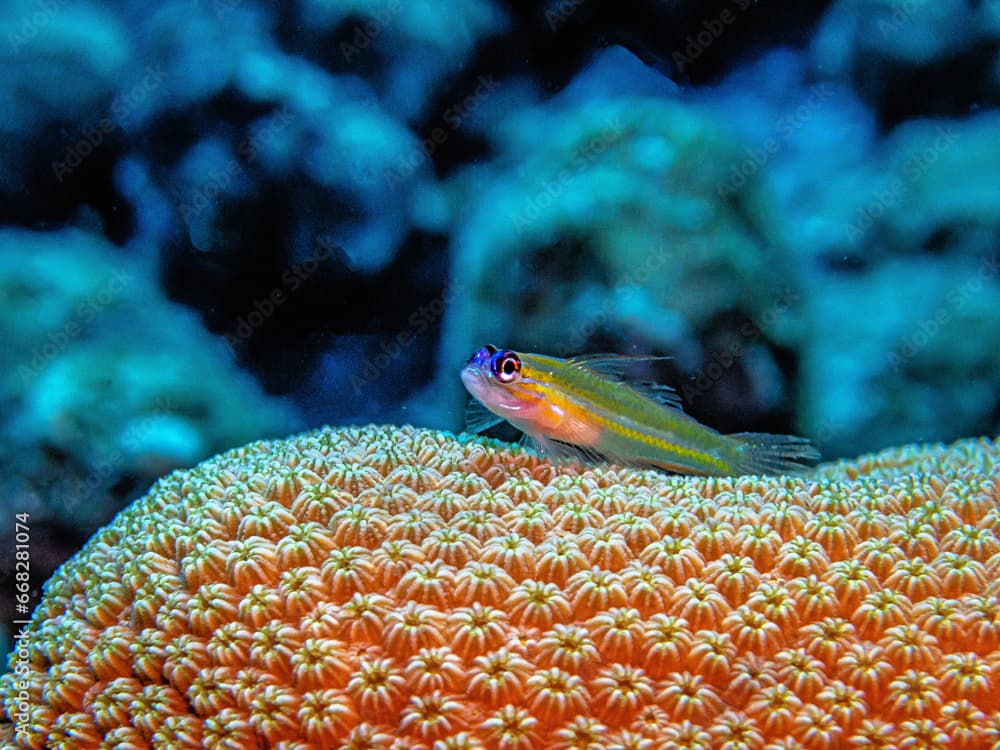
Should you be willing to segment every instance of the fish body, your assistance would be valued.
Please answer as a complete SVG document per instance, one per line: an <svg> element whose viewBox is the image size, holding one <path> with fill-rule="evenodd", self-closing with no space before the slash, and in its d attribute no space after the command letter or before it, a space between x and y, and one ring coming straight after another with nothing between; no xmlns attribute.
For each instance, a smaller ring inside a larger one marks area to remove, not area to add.
<svg viewBox="0 0 1000 750"><path fill-rule="evenodd" d="M669 387L627 383L622 378L623 371L634 363L659 358L600 355L570 359L485 347L474 354L460 374L467 389L491 414L471 420L470 429L478 431L505 419L535 441L543 451L555 455L606 459L623 465L658 468L674 472L713 475L763 474L797 471L819 459L819 454L807 440L793 436L758 433L722 434L682 412L677 394Z"/></svg>

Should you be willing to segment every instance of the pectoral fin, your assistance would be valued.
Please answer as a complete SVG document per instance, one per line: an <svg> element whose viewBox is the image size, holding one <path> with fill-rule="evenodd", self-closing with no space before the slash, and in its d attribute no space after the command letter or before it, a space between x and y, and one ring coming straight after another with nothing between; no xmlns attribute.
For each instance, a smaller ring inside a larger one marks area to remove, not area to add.
<svg viewBox="0 0 1000 750"><path fill-rule="evenodd" d="M504 421L502 418L487 409L478 399L471 397L466 404L465 417L465 431L469 433L476 434L480 433Z"/></svg>
<svg viewBox="0 0 1000 750"><path fill-rule="evenodd" d="M523 433L520 443L541 456L548 458L556 463L565 462L572 462L588 464L600 463L605 460L603 455L592 449L555 440L539 435L531 435L527 433Z"/></svg>

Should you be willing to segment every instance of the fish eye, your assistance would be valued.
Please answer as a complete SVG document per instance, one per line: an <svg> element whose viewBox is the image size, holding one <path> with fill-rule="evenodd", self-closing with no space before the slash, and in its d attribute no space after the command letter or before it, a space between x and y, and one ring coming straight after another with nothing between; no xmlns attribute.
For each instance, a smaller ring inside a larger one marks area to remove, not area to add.
<svg viewBox="0 0 1000 750"><path fill-rule="evenodd" d="M506 350L494 354L491 360L491 369L494 376L502 383L509 383L513 382L520 376L521 366L521 362L518 356L512 351Z"/></svg>

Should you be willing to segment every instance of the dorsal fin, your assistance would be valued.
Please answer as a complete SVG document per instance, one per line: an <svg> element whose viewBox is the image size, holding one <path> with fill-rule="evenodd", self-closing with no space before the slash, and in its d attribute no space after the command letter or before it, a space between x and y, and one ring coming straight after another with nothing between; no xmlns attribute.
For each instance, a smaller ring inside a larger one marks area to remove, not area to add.
<svg viewBox="0 0 1000 750"><path fill-rule="evenodd" d="M666 407L679 410L683 410L683 405L681 397L674 388L668 385L664 384L645 382L627 382L626 385L651 400Z"/></svg>
<svg viewBox="0 0 1000 750"><path fill-rule="evenodd" d="M638 364L672 359L668 356L640 355L622 355L610 353L579 355L565 360L570 364L581 367L607 379L624 380L624 373L630 368Z"/></svg>
<svg viewBox="0 0 1000 750"><path fill-rule="evenodd" d="M682 410L682 401L675 389L669 385L629 380L624 373L634 365L672 359L668 356L601 354L591 354L569 358L567 362L604 379L621 382L650 400L669 408Z"/></svg>

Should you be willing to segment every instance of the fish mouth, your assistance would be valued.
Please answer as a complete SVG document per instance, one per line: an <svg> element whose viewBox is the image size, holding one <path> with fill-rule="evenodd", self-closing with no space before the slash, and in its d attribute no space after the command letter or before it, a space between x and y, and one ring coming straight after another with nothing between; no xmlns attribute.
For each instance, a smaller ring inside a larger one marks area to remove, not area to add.
<svg viewBox="0 0 1000 750"><path fill-rule="evenodd" d="M508 413L520 411L523 407L521 400L507 389L495 383L489 375L478 368L473 366L466 366L461 372L460 376L464 385L471 395L477 399L486 407L499 415L504 416Z"/></svg>
<svg viewBox="0 0 1000 750"><path fill-rule="evenodd" d="M474 395L482 386L481 381L485 378L479 371L471 366L467 366L459 373L463 383L467 390Z"/></svg>

